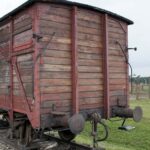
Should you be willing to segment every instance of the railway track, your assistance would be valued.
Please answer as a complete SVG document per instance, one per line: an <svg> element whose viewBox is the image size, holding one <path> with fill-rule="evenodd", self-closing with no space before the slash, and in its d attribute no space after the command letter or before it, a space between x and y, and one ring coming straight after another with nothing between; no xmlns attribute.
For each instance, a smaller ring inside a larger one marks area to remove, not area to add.
<svg viewBox="0 0 150 150"><path fill-rule="evenodd" d="M5 129L0 129L0 150L18 150L16 146L16 144L17 144L15 140L8 140L6 137L7 131L9 130Z"/></svg>
<svg viewBox="0 0 150 150"><path fill-rule="evenodd" d="M74 142L69 142L63 141L57 137L52 136L48 135L44 135L44 138L41 140L37 140L33 141L33 143L28 147L22 146L18 146L18 141L15 139L11 140L7 138L6 137L8 129L0 129L0 150L103 150L105 149L99 148L97 149L89 147L89 146L78 144Z"/></svg>
<svg viewBox="0 0 150 150"><path fill-rule="evenodd" d="M60 139L56 137L48 135L44 135L44 139L42 140L37 140L32 143L29 147L20 146L18 147L17 141L16 139L10 140L9 141L6 137L6 134L8 130L4 129L1 129L0 132L0 150L105 150L101 148L97 149L95 149L85 145L81 145L73 142L69 142L63 141Z"/></svg>
<svg viewBox="0 0 150 150"><path fill-rule="evenodd" d="M67 149L64 150L105 150L102 148L93 148L89 146L85 145L82 145L74 142L70 142L62 141L60 138L48 135L46 135L46 138L50 140L54 140L58 143L63 147L63 144L65 147L65 144ZM61 149L59 150L63 150L65 149Z"/></svg>

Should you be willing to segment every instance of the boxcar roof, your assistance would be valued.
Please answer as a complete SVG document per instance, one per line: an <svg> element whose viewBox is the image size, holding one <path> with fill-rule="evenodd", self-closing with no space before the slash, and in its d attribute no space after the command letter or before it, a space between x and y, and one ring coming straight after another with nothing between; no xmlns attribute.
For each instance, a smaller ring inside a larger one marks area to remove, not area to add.
<svg viewBox="0 0 150 150"><path fill-rule="evenodd" d="M0 17L0 22L4 22L3 21L11 16L15 15L17 13L23 9L37 2L39 2L48 3L46 2L60 4L64 5L77 6L88 9L96 11L103 13L105 13L115 18L123 21L130 25L131 24L133 24L133 21L130 20L115 13L113 13L109 11L96 7L88 5L75 2L73 2L65 0L28 0L28 1L24 3L17 8L12 11L1 18Z"/></svg>

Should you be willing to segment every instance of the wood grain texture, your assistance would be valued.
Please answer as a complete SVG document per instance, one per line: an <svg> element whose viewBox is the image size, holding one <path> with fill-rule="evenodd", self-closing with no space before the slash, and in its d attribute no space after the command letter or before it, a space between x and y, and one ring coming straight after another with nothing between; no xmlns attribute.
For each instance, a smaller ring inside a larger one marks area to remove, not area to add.
<svg viewBox="0 0 150 150"><path fill-rule="evenodd" d="M54 72L50 71L46 70L47 71L40 71L40 78L43 79L66 79L70 80L71 79L71 75L70 72L63 71L59 72L61 71L52 71Z"/></svg>

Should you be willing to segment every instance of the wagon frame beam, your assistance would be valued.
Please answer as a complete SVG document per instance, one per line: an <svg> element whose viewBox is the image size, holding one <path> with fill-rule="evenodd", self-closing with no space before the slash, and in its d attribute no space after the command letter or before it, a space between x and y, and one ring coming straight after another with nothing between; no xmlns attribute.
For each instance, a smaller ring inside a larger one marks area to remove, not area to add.
<svg viewBox="0 0 150 150"><path fill-rule="evenodd" d="M105 118L107 118L108 119L110 115L110 103L109 99L110 97L109 90L110 92L109 87L109 70L108 66L109 68L108 55L108 41L109 43L108 38L108 15L106 14L104 14L103 21L103 38L104 36L103 40L104 50L103 56L104 60L103 65L104 63L103 67L104 75L104 114Z"/></svg>
<svg viewBox="0 0 150 150"><path fill-rule="evenodd" d="M79 96L78 81L78 56L77 41L77 9L78 9L75 5L72 9L72 97L73 109L73 113L75 114L79 112Z"/></svg>

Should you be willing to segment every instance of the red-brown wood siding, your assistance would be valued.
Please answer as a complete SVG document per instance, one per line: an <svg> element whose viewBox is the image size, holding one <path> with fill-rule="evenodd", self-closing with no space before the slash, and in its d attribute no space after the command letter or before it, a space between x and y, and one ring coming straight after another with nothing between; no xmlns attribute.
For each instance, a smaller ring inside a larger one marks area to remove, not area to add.
<svg viewBox="0 0 150 150"><path fill-rule="evenodd" d="M108 22L108 28L109 46L109 77L110 95L110 104L113 105L117 105L119 99L120 102L118 103L126 104L127 100L127 78L128 74L126 60L122 51L120 47L116 42L118 42L120 43L122 48L124 49L126 54L127 40L126 42L127 30L127 24L115 19L111 17L109 17Z"/></svg>
<svg viewBox="0 0 150 150"><path fill-rule="evenodd" d="M128 83L128 69L122 50L116 42L117 40L124 49L127 45L127 24L108 15L104 23L104 14L94 11L77 7L75 7L75 17L73 13L72 7L58 4L36 3L36 4L18 13L4 23L0 27L0 108L8 108L13 107L14 111L26 113L29 117L33 115L35 118L30 118L34 123L34 128L40 125L40 114L48 113L52 111L65 112L70 115L79 111L100 109L105 111L105 117L109 117L109 108L114 105L116 105L119 98L122 103L127 103ZM10 64L6 61L11 58L13 67L10 70ZM35 35L41 36L42 38L36 40ZM15 67L16 63L17 63L18 68ZM16 72L17 68L20 72ZM14 103L10 103L12 99Z"/></svg>
<svg viewBox="0 0 150 150"><path fill-rule="evenodd" d="M72 92L71 69L71 57L72 59L71 52L71 8L63 6L57 5L52 5L54 4L49 5L41 4L39 8L40 8L40 35L44 37L43 38L40 43L41 45L41 50L44 50L46 48L41 57L40 70L40 84L42 107L41 109L44 111L44 109L52 110L52 108L56 109L56 111L71 112L72 108ZM51 37L53 39L50 41ZM54 35L53 37L51 36Z"/></svg>
<svg viewBox="0 0 150 150"><path fill-rule="evenodd" d="M102 107L103 101L103 76L102 61L103 57L102 53L103 49L102 26L102 15L93 11L91 11L84 9L79 8L77 16L78 16L78 49L79 63L78 67L79 77L79 92L80 106L80 110L98 108ZM94 76L97 75L97 77Z"/></svg>

